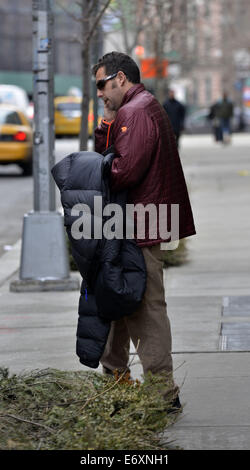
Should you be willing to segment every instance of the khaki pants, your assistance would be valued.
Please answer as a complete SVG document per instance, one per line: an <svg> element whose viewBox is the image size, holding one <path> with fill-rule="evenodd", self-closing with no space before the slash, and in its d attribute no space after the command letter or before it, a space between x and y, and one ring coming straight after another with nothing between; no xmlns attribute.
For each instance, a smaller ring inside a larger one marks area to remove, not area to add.
<svg viewBox="0 0 250 470"><path fill-rule="evenodd" d="M167 378L171 380L177 394L179 389L174 385L173 378L173 370L171 353L172 343L170 324L167 314L163 277L163 270L162 253L164 253L160 248L160 243L151 247L146 247L142 248L147 270L147 285L143 300L139 308L131 315L112 322L110 332L104 353L101 359L102 365L108 369L121 371L128 370L130 338L136 348L139 340L138 355L142 364L144 374L150 371L154 374L167 374Z"/></svg>

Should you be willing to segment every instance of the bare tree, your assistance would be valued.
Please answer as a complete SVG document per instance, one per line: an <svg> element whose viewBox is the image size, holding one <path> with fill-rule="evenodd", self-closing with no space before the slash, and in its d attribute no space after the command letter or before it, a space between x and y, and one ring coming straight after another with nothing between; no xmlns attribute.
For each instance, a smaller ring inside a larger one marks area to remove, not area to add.
<svg viewBox="0 0 250 470"><path fill-rule="evenodd" d="M113 21L110 28L106 33L109 42L113 44L116 50L121 50L129 55L133 55L136 45L147 43L146 50L146 55L155 58L156 76L154 82L154 92L160 101L163 95L163 90L166 84L166 80L162 76L162 62L164 58L171 33L172 23L172 8L175 0L139 0L132 2L125 0L117 0L109 9L109 16ZM118 43L117 36L122 40Z"/></svg>
<svg viewBox="0 0 250 470"><path fill-rule="evenodd" d="M88 130L88 118L90 95L91 64L90 57L91 45L98 26L103 16L111 1L112 0L76 0L69 5L67 1L59 0L56 3L81 26L81 37L76 36L71 38L71 40L79 42L81 46L82 76L82 93L81 116L80 148L80 150L87 150Z"/></svg>
<svg viewBox="0 0 250 470"><path fill-rule="evenodd" d="M167 52L169 52L169 47L173 23L173 8L174 0L151 0L151 28L152 34L153 54L155 58L156 74L154 82L154 92L159 102L163 103L167 82L164 76L162 68L163 61L166 57Z"/></svg>
<svg viewBox="0 0 250 470"><path fill-rule="evenodd" d="M215 88L219 82L219 73L224 77L224 82L230 90L234 90L234 84L237 78L237 65L234 58L236 53L239 62L241 57L240 52L250 54L249 46L250 42L249 23L249 0L191 0L136 0L132 2L128 0L76 0L69 5L69 0L57 0L67 3L67 10L81 26L82 34L74 39L80 42L82 48L83 90L82 113L81 150L86 148L87 136L87 124L90 77L90 46L93 42L96 26L106 12L102 22L105 40L107 39L114 49L122 51L133 57L136 45L143 45L145 50L145 56L155 58L156 74L155 81L150 83L159 101L163 102L168 84L168 79L162 77L162 60L167 58L170 52L176 51L176 55L179 66L179 77L186 80L191 102L195 103L205 99L200 91L210 87L211 97L215 95ZM215 7L217 10L218 24L214 25L212 20L215 14ZM201 83L201 87L195 85Z"/></svg>
<svg viewBox="0 0 250 470"><path fill-rule="evenodd" d="M137 0L132 2L128 0L115 0L117 1L111 4L107 17L107 22L111 22L111 27L106 31L105 35L114 46L116 50L119 50L131 56L140 38L141 33L146 31L151 23L151 20L149 15L150 1L148 0ZM121 43L118 41L117 36L117 32L122 39Z"/></svg>

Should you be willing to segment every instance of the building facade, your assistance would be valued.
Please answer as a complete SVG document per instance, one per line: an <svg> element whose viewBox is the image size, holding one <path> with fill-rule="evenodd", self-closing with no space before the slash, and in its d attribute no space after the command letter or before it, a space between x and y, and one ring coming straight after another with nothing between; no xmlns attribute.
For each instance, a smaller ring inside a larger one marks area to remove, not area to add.
<svg viewBox="0 0 250 470"><path fill-rule="evenodd" d="M0 31L0 40L1 44L0 53L0 83L5 83L18 85L24 88L31 96L32 90L32 0L1 0L0 7L1 26ZM77 38L80 33L80 25L55 4L54 41L54 58L55 86L56 94L66 93L67 89L71 86L77 86L81 87L81 48Z"/></svg>
<svg viewBox="0 0 250 470"><path fill-rule="evenodd" d="M125 35L113 26L112 10L109 11L109 34L105 35L105 19L103 23L104 37L103 51L118 49L126 52L126 35L131 35L130 44L133 44L133 34L140 24L138 22L143 5L147 3L147 12L141 20L142 27L137 44L143 46L145 51L144 57L153 57L157 54L163 59L169 59L168 77L163 84L165 88L174 85L182 91L181 97L193 108L206 107L219 98L225 89L240 106L245 81L250 78L250 0L135 0L134 17L127 18L127 30ZM1 0L0 5L1 26L0 31L0 83L10 83L22 86L31 94L32 86L32 0ZM54 34L55 39L54 62L56 94L64 94L72 86L81 87L81 47L78 40L81 35L81 23L76 21L54 2L55 13ZM153 90L155 84L152 80L147 86ZM134 51L135 47L130 53L140 62ZM69 6L73 8L73 2L69 2Z"/></svg>
<svg viewBox="0 0 250 470"><path fill-rule="evenodd" d="M237 105L241 106L244 84L250 75L250 2L246 0L185 0L174 0L176 19L171 47L179 52L180 58L179 62L181 71L178 80L185 82L186 94L186 101L193 107L206 107L221 97L224 91L228 93ZM180 12L182 12L182 21L179 23Z"/></svg>

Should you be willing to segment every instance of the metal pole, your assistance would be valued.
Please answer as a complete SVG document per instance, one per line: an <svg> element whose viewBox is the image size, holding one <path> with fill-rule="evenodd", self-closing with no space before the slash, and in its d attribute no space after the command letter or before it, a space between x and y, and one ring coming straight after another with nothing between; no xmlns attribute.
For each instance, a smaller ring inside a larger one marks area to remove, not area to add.
<svg viewBox="0 0 250 470"><path fill-rule="evenodd" d="M33 68L33 81L34 103L35 108L34 119L35 126L33 155L34 187L34 211L51 211L55 210L55 186L49 169L55 164L54 147L54 119L53 104L54 90L53 67L53 24L54 20L52 6L52 0L33 0L33 54L34 59Z"/></svg>
<svg viewBox="0 0 250 470"><path fill-rule="evenodd" d="M33 0L32 4L33 26L33 84L34 106L34 121L35 127L33 145L34 204L34 210L24 215L20 272L18 280L10 282L10 291L70 290L79 288L79 280L69 278L69 259L67 251L63 216L55 210L55 185L50 171L55 162L54 147L54 119L53 100L54 96L53 63L53 0Z"/></svg>
<svg viewBox="0 0 250 470"><path fill-rule="evenodd" d="M96 32L94 35L92 43L92 58L93 64L96 64L98 60L102 55L103 47L103 39L102 28L101 24L98 24ZM94 116L93 135L93 140L94 138L94 131L98 124L98 102L96 86L95 82L95 78L93 76L91 77L92 81L92 85L93 107ZM98 3L95 7L95 16L97 16L98 12Z"/></svg>

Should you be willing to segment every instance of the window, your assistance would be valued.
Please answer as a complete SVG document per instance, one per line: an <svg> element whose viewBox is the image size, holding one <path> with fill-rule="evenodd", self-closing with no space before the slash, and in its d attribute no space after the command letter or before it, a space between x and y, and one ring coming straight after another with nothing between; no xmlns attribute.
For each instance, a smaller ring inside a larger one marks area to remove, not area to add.
<svg viewBox="0 0 250 470"><path fill-rule="evenodd" d="M204 41L204 45L205 51L204 51L206 56L210 56L211 54L211 44L212 46L211 38L212 37L208 36L206 37L205 37Z"/></svg>
<svg viewBox="0 0 250 470"><path fill-rule="evenodd" d="M56 108L57 110L62 112L67 111L79 111L81 108L81 104L79 103L69 102L65 102L63 103L59 103Z"/></svg>
<svg viewBox="0 0 250 470"><path fill-rule="evenodd" d="M22 125L21 119L20 118L17 112L8 110L6 109L1 109L0 112L0 124L7 124Z"/></svg>
<svg viewBox="0 0 250 470"><path fill-rule="evenodd" d="M199 83L198 79L194 79L193 82L193 103L196 107L198 105L199 101Z"/></svg>
<svg viewBox="0 0 250 470"><path fill-rule="evenodd" d="M210 1L208 0L206 0L204 6L204 14L205 18L211 17L210 16L211 11L210 7L211 9Z"/></svg>
<svg viewBox="0 0 250 470"><path fill-rule="evenodd" d="M212 88L211 77L207 77L205 80L205 99L207 104L209 104L211 103L212 93Z"/></svg>

